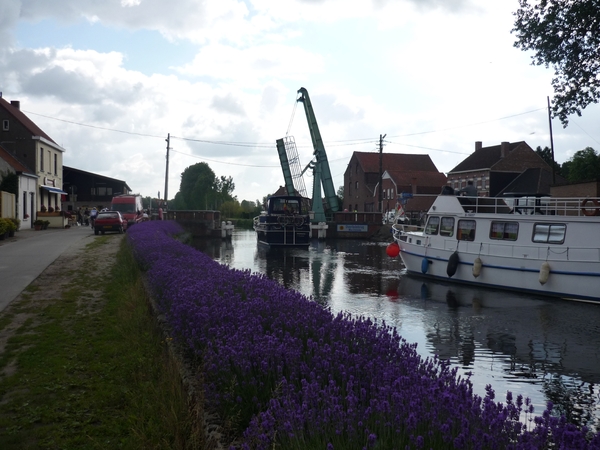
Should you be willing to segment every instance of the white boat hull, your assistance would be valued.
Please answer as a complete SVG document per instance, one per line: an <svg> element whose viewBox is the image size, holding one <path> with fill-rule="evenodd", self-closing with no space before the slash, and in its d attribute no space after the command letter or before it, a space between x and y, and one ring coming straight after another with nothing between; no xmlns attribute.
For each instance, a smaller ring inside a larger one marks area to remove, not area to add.
<svg viewBox="0 0 600 450"><path fill-rule="evenodd" d="M451 278L447 273L450 256L455 251L435 249L426 253L422 247L412 246L402 242L400 255L407 270L410 274L441 279L448 281L459 282L484 286L490 288L500 288L532 293L600 302L600 263L584 262L577 263L556 261L547 261L550 268L547 280L543 285L540 281L540 273L544 260L519 260L517 266L514 259L487 255L470 254L459 251L459 260L456 271ZM478 256L482 263L479 276L475 277L473 273L474 262ZM596 284L595 295L591 295L590 286ZM423 262L425 258L428 262L427 267L424 272Z"/></svg>
<svg viewBox="0 0 600 450"><path fill-rule="evenodd" d="M566 214L531 215L482 213L478 214L475 206L470 211L455 208L451 199L443 199L434 204L428 215L453 223L468 221L476 224L477 235L457 240L460 235L459 227L446 229L447 236L425 230L419 232L396 229L394 235L400 247L400 256L409 274L441 280L542 295L600 303L600 217L583 217ZM561 240L540 243L533 239L536 229L549 224L557 225L565 230ZM518 224L518 237L513 239L492 239L491 225L498 222Z"/></svg>

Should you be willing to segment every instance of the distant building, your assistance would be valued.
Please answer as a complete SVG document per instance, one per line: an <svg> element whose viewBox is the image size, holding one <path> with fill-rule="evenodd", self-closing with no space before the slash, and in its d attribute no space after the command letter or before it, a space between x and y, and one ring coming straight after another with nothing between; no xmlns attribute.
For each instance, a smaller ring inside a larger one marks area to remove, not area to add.
<svg viewBox="0 0 600 450"><path fill-rule="evenodd" d="M438 194L446 181L444 174L440 173L428 155L400 154L368 152L354 152L349 163L344 175L344 202L343 209L361 212L383 212L394 207L397 195L404 190L422 193L436 190ZM379 201L379 187L380 179L383 179L382 185L382 206L378 205Z"/></svg>
<svg viewBox="0 0 600 450"><path fill-rule="evenodd" d="M36 182L37 186L32 196L30 191L18 199L20 211L40 211L41 205L54 208L61 205L61 196L66 194L62 189L62 168L64 149L53 140L20 110L20 102L12 100L10 103L0 96L0 145L11 155L27 168L30 173L37 176ZM27 213L32 217L32 213Z"/></svg>
<svg viewBox="0 0 600 450"><path fill-rule="evenodd" d="M131 190L125 181L120 180L100 175L70 167L64 165L63 169L64 179L64 188L68 195L65 199L63 206L66 211L75 210L80 207L96 207L101 209L104 207L110 207L113 196L121 194L131 194Z"/></svg>
<svg viewBox="0 0 600 450"><path fill-rule="evenodd" d="M511 143L503 142L499 145L484 147L480 141L475 143L475 151L460 163L448 173L448 185L456 190L464 188L472 180L480 196L494 197L500 195L512 182L521 176L521 188L526 185L530 187L543 185L547 195L549 195L549 186L544 180L552 179L552 167L524 141ZM526 181L523 177L534 177L535 180ZM528 169L538 169L540 170L524 172ZM528 195L534 195L537 193L530 191Z"/></svg>
<svg viewBox="0 0 600 450"><path fill-rule="evenodd" d="M418 171L386 170L383 175L383 212L395 210L399 197L405 214L411 219L419 219L423 212L428 211L436 197L447 183L447 178L445 174L431 170L429 171ZM415 195L411 199L401 198L406 194Z"/></svg>

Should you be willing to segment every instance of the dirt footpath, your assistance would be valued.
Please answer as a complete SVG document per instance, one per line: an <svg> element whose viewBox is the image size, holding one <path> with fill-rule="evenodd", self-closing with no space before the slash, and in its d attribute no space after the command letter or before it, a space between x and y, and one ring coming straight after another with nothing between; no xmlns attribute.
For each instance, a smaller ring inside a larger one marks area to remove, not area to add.
<svg viewBox="0 0 600 450"><path fill-rule="evenodd" d="M51 264L19 295L0 313L0 356L4 353L8 340L17 334L26 322L31 321L35 324L45 308L54 302L61 299L64 291L75 285L80 289L84 286L82 300L79 305L88 312L100 306L100 291L97 285L109 274L124 235L116 234L108 234L101 237L84 238L71 246ZM0 373L0 378L15 373L15 364L9 364ZM82 280L82 270L86 272L85 281ZM92 249L87 249L87 245L91 245Z"/></svg>

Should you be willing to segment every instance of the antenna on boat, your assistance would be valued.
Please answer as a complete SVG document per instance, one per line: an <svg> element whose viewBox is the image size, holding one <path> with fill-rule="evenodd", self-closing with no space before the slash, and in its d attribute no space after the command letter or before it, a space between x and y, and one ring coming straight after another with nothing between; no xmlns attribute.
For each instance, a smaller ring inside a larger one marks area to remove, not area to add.
<svg viewBox="0 0 600 450"><path fill-rule="evenodd" d="M555 177L555 164L556 166L554 155L553 137L552 126L552 122L550 104L549 96L547 96L548 112L549 121L550 141L551 146L552 166L553 184L557 183L556 182Z"/></svg>

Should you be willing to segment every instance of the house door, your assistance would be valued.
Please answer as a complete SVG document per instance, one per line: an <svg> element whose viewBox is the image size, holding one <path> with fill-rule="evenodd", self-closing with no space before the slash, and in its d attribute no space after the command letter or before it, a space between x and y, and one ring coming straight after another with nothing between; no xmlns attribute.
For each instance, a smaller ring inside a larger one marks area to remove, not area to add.
<svg viewBox="0 0 600 450"><path fill-rule="evenodd" d="M30 222L30 227L33 228L33 223L35 219L36 221L35 210L35 204L36 206L35 198L35 193L31 192L30 195Z"/></svg>

